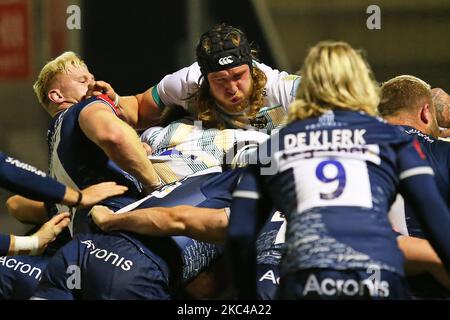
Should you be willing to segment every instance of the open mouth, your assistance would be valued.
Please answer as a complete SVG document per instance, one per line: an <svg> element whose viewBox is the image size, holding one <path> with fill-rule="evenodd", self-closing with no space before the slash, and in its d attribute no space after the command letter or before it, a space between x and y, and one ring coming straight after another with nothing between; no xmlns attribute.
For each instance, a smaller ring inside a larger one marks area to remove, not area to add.
<svg viewBox="0 0 450 320"><path fill-rule="evenodd" d="M232 104L236 104L240 103L242 99L239 97L234 97L230 99L230 101Z"/></svg>

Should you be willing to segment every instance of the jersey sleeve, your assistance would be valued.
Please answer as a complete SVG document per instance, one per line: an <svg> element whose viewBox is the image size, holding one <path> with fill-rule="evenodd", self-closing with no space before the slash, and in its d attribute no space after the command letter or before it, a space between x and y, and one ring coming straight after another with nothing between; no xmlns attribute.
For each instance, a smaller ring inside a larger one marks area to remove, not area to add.
<svg viewBox="0 0 450 320"><path fill-rule="evenodd" d="M415 211L417 218L429 241L444 263L447 271L450 271L450 231L450 212L439 191L433 176L434 172L428 163L418 141L414 139L411 143L407 143L399 150L398 157L398 163L400 183L400 191L406 201L412 205Z"/></svg>
<svg viewBox="0 0 450 320"><path fill-rule="evenodd" d="M168 105L178 105L187 110L187 98L198 88L198 84L201 74L200 69L197 63L195 63L190 66L182 69L174 73L167 75L159 82L157 86L152 88L152 95L159 108L161 109Z"/></svg>
<svg viewBox="0 0 450 320"><path fill-rule="evenodd" d="M49 177L43 172L30 165L8 156L3 153L0 153L0 186L14 193L16 193L33 200L59 203L63 199L66 189L64 185Z"/></svg>
<svg viewBox="0 0 450 320"><path fill-rule="evenodd" d="M10 243L10 236L8 235L0 234L0 256L4 256L8 255Z"/></svg>
<svg viewBox="0 0 450 320"><path fill-rule="evenodd" d="M268 203L267 198L263 196L261 187L257 172L257 166L249 166L244 172L233 194L226 246L234 280L239 298L244 299L254 299L256 296L256 241L258 232L271 211L272 205Z"/></svg>

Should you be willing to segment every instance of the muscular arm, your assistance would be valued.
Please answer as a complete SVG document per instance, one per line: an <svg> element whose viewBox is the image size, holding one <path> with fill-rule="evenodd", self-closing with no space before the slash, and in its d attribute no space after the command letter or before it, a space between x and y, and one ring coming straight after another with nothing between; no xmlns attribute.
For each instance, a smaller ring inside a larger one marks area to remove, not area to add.
<svg viewBox="0 0 450 320"><path fill-rule="evenodd" d="M258 178L257 168L249 165L239 182L233 194L233 199L231 207L230 224L227 236L226 247L228 254L230 268L232 272L232 276L240 299L253 299L257 296L256 291L256 245L257 235L263 222L267 220L268 215L273 207L268 198L264 193L261 182Z"/></svg>
<svg viewBox="0 0 450 320"><path fill-rule="evenodd" d="M128 123L132 126L137 129L145 129L156 125L159 123L161 115L161 109L157 105L153 98L152 93L152 87L145 92L134 96L130 96L120 97L119 102L119 109L124 113L127 124Z"/></svg>
<svg viewBox="0 0 450 320"><path fill-rule="evenodd" d="M27 198L17 195L7 198L6 205L7 209L10 214L19 221L23 223L42 224L46 222L48 218L47 212L44 203L39 201L31 200Z"/></svg>
<svg viewBox="0 0 450 320"><path fill-rule="evenodd" d="M405 257L405 270L406 274L411 276L421 274L427 272L431 274L439 283L449 289L450 289L450 279L440 259L427 240L408 236L401 236L397 238L398 244Z"/></svg>
<svg viewBox="0 0 450 320"><path fill-rule="evenodd" d="M91 214L95 223L104 231L112 231L116 230L131 231L139 234L156 236L179 235L187 236L202 241L214 243L223 243L228 225L228 218L225 209L200 208L196 207L183 205L174 207L159 207L136 210L120 214L112 214L112 211L105 207L101 206L96 206L91 210Z"/></svg>
<svg viewBox="0 0 450 320"><path fill-rule="evenodd" d="M141 94L137 94L133 96L127 96L119 97L117 108L118 108L120 117L131 126L137 129L146 129L159 123L161 114L161 109L159 108L152 95L152 87ZM96 81L94 84L90 85L88 95L95 95L106 94L112 101L116 101L117 95L112 87L109 83L102 81Z"/></svg>
<svg viewBox="0 0 450 320"><path fill-rule="evenodd" d="M142 182L148 191L152 190L155 186L159 185L159 178L149 160L136 132L130 126L120 119L105 105L101 103L97 103L91 105L80 112L79 121L80 126L86 136L101 148L111 160L115 162L118 166L135 177Z"/></svg>

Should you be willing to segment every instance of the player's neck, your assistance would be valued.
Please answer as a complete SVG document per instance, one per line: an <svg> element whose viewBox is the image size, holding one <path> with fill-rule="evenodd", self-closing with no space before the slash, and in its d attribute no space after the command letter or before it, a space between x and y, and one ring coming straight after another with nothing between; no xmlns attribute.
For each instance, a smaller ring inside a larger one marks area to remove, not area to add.
<svg viewBox="0 0 450 320"><path fill-rule="evenodd" d="M53 117L55 116L62 111L63 111L71 107L74 104L71 102L66 102L66 101L57 105L55 104L49 106L48 111L50 113L51 117Z"/></svg>
<svg viewBox="0 0 450 320"><path fill-rule="evenodd" d="M419 121L413 120L410 116L406 115L398 115L400 116L391 117L387 117L385 118L390 124L395 125L408 126L420 131L425 134L430 135L431 135L431 133L427 126Z"/></svg>

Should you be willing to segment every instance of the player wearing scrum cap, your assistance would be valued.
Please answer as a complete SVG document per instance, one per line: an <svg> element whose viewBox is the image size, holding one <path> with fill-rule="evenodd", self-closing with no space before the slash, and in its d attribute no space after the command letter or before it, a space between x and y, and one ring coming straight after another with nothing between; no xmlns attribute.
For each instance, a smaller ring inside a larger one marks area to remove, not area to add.
<svg viewBox="0 0 450 320"><path fill-rule="evenodd" d="M191 65L166 76L155 86L140 94L134 96L120 97L116 94L109 84L98 80L91 87L93 94L107 93L109 97L117 102L127 115L128 121L138 128L145 128L153 125L160 120L161 113L167 106L176 105L180 106L203 122L204 126L220 128L273 129L283 124L289 103L294 99L296 89L300 81L300 77L296 75L291 75L283 71L276 70L256 60L256 51L252 50L246 36L241 30L225 24L221 24L214 27L202 35L196 49L197 61Z"/></svg>

